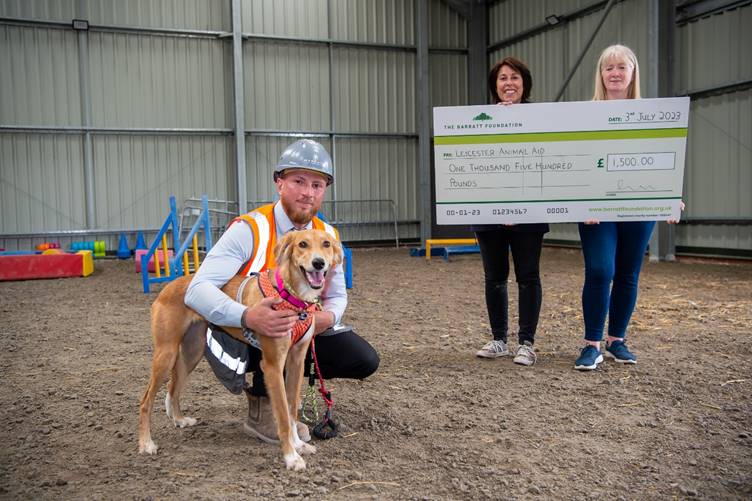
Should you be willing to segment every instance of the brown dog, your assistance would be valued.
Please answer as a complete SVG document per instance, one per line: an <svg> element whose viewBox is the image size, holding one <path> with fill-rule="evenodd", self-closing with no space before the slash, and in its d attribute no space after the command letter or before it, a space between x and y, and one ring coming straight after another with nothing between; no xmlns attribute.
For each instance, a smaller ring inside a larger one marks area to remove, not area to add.
<svg viewBox="0 0 752 501"><path fill-rule="evenodd" d="M193 426L197 420L182 414L179 403L180 395L190 374L202 357L206 341L207 321L184 304L184 296L192 277L182 277L170 282L160 293L151 308L151 327L154 349L150 381L141 400L139 420L139 453L155 454L158 448L151 438L150 418L156 393L170 374L170 381L165 401L167 413L178 427ZM287 469L303 470L306 463L300 455L314 453L316 448L299 440L296 428L305 355L315 328L312 322L304 337L291 346L291 337L276 337L258 336L262 351L262 366ZM307 230L287 233L275 247L277 271L290 293L308 303L316 303L323 290L325 274L342 261L343 255L340 243L324 231ZM263 297L258 282L259 277L253 277L242 290L240 302L250 307L260 302ZM236 276L221 289L234 299L246 277ZM224 328L230 335L245 342L241 328ZM277 284L273 270L270 275L273 284ZM286 368L286 379L282 374Z"/></svg>

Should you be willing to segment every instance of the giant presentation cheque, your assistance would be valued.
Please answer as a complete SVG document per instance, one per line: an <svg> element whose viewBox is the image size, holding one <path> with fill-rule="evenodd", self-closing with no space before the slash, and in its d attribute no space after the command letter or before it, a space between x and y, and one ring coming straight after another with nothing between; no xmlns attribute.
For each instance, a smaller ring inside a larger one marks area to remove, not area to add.
<svg viewBox="0 0 752 501"><path fill-rule="evenodd" d="M497 105L434 108L436 207L438 224L509 224L541 222L679 220L688 123L689 97L676 98L529 104L505 106Z"/></svg>

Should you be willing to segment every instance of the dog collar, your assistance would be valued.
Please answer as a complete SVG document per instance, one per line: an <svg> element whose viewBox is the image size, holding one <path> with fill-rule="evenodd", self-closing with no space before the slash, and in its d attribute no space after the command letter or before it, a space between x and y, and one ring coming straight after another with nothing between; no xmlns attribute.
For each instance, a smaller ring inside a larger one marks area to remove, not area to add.
<svg viewBox="0 0 752 501"><path fill-rule="evenodd" d="M310 307L311 303L308 303L297 297L291 294L285 287L278 268L275 271L275 279L277 287L280 297L288 302L297 308L305 310Z"/></svg>

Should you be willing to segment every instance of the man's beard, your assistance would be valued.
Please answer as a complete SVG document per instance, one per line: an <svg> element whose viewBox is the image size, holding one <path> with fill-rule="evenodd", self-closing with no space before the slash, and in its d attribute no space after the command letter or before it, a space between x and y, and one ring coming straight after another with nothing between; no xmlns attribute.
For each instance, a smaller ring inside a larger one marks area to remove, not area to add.
<svg viewBox="0 0 752 501"><path fill-rule="evenodd" d="M281 198L281 202L286 214L295 225L300 226L304 226L311 222L312 218L318 213L321 204L312 206L309 211L300 210L287 204L285 200Z"/></svg>

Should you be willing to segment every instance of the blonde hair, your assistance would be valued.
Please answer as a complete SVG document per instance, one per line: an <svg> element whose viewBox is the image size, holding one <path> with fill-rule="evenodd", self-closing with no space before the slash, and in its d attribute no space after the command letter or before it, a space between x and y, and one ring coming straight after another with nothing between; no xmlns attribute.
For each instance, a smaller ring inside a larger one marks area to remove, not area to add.
<svg viewBox="0 0 752 501"><path fill-rule="evenodd" d="M639 65L636 57L633 51L625 46L619 44L610 46L603 50L599 58L596 68L593 100L607 100L607 94L602 78L601 71L607 62L614 60L626 63L633 68L633 75L627 93L627 99L640 99Z"/></svg>

